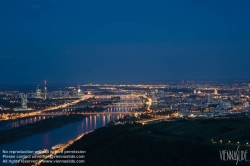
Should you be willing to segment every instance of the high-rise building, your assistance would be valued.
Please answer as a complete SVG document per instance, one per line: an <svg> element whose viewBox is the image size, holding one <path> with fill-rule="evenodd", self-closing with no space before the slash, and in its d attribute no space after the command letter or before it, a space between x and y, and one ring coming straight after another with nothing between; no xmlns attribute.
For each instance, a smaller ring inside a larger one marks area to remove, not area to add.
<svg viewBox="0 0 250 166"><path fill-rule="evenodd" d="M21 106L23 109L27 109L27 95L25 94L24 93L21 97Z"/></svg>
<svg viewBox="0 0 250 166"><path fill-rule="evenodd" d="M44 84L45 84L44 89L44 93L43 100L46 100L47 91L46 84L47 83L45 79Z"/></svg>
<svg viewBox="0 0 250 166"><path fill-rule="evenodd" d="M27 107L27 94L22 94L24 93L20 94L19 96L21 99L21 107L13 109L16 111L25 111L32 110L32 109Z"/></svg>
<svg viewBox="0 0 250 166"><path fill-rule="evenodd" d="M83 95L83 93L81 89L80 90L80 85L78 85L77 96L78 97L82 97Z"/></svg>
<svg viewBox="0 0 250 166"><path fill-rule="evenodd" d="M41 98L42 96L41 91L42 90L37 88L36 93L36 98Z"/></svg>

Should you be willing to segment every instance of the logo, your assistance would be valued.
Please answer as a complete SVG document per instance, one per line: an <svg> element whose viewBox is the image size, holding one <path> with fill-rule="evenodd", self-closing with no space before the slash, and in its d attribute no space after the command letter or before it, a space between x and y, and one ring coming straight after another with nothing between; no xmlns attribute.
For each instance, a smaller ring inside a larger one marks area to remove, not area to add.
<svg viewBox="0 0 250 166"><path fill-rule="evenodd" d="M239 161L247 161L247 152L248 154L247 150L243 151L239 151L239 145L236 151L227 150L223 150L219 151L220 153L220 159L224 161L236 161L236 165L237 165Z"/></svg>

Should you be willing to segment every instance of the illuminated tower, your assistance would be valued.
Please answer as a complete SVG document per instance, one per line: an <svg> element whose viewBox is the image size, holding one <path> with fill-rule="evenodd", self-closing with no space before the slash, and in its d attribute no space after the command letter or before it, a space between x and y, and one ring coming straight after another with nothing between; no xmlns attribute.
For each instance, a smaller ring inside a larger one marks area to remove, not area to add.
<svg viewBox="0 0 250 166"><path fill-rule="evenodd" d="M46 79L44 82L45 86L44 87L44 100L46 100L46 95L47 91L46 84Z"/></svg>
<svg viewBox="0 0 250 166"><path fill-rule="evenodd" d="M218 93L217 89L214 89L214 94L218 94Z"/></svg>

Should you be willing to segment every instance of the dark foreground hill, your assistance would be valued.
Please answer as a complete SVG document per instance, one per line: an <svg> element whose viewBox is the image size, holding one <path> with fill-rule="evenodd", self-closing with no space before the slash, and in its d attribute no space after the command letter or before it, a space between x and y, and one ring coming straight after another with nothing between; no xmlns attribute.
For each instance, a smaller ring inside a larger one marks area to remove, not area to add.
<svg viewBox="0 0 250 166"><path fill-rule="evenodd" d="M249 127L250 119L228 119L224 120L213 120L165 122L141 126L142 125L112 125L98 129L93 132L86 135L65 150L86 150L85 163L79 165L94 166L164 166L168 165L173 166L179 166L183 165L188 166L198 166L235 165L236 161L221 161L219 150L236 150L239 144L241 150L248 150L249 146L245 144L248 139ZM238 162L238 165L245 165L250 163L242 162ZM71 164L54 164L52 165L73 165ZM213 136L214 140L213 143L210 141ZM232 139L232 142L228 143L228 139ZM241 142L237 143L235 141L239 139ZM52 164L41 164L44 166Z"/></svg>

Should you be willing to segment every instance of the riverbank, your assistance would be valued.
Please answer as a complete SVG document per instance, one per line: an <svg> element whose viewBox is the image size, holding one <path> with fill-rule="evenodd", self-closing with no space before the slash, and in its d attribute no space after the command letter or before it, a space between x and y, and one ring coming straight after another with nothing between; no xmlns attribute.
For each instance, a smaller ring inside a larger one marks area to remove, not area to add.
<svg viewBox="0 0 250 166"><path fill-rule="evenodd" d="M93 132L86 135L79 140L75 142L64 151L82 150L86 151L85 160L85 166L104 166L117 165L121 166L134 165L141 165L145 166L158 165L217 165L235 165L235 161L225 161L221 160L219 150L236 150L239 145L241 150L250 150L250 148L247 143L250 119L229 119L221 120L212 119L210 120L180 121L158 123L145 125L135 124L113 125L111 124L106 127L97 129ZM249 163L241 161L238 165L244 165ZM42 166L46 166L50 164L42 163ZM60 166L64 164L56 164ZM63 158L59 160L64 160Z"/></svg>
<svg viewBox="0 0 250 166"><path fill-rule="evenodd" d="M13 119L7 120L1 120L0 123L0 127L3 125L14 122L27 119L32 118L38 117L41 116L45 116L43 115L35 115L28 117L24 117L16 119L11 120Z"/></svg>
<svg viewBox="0 0 250 166"><path fill-rule="evenodd" d="M27 137L31 135L40 133L57 128L67 124L81 120L87 116L79 115L68 115L70 116L63 115L65 116L61 116L47 119L30 124L25 125L15 128L10 129L8 130L0 131L0 145L3 144L15 141L25 137Z"/></svg>

